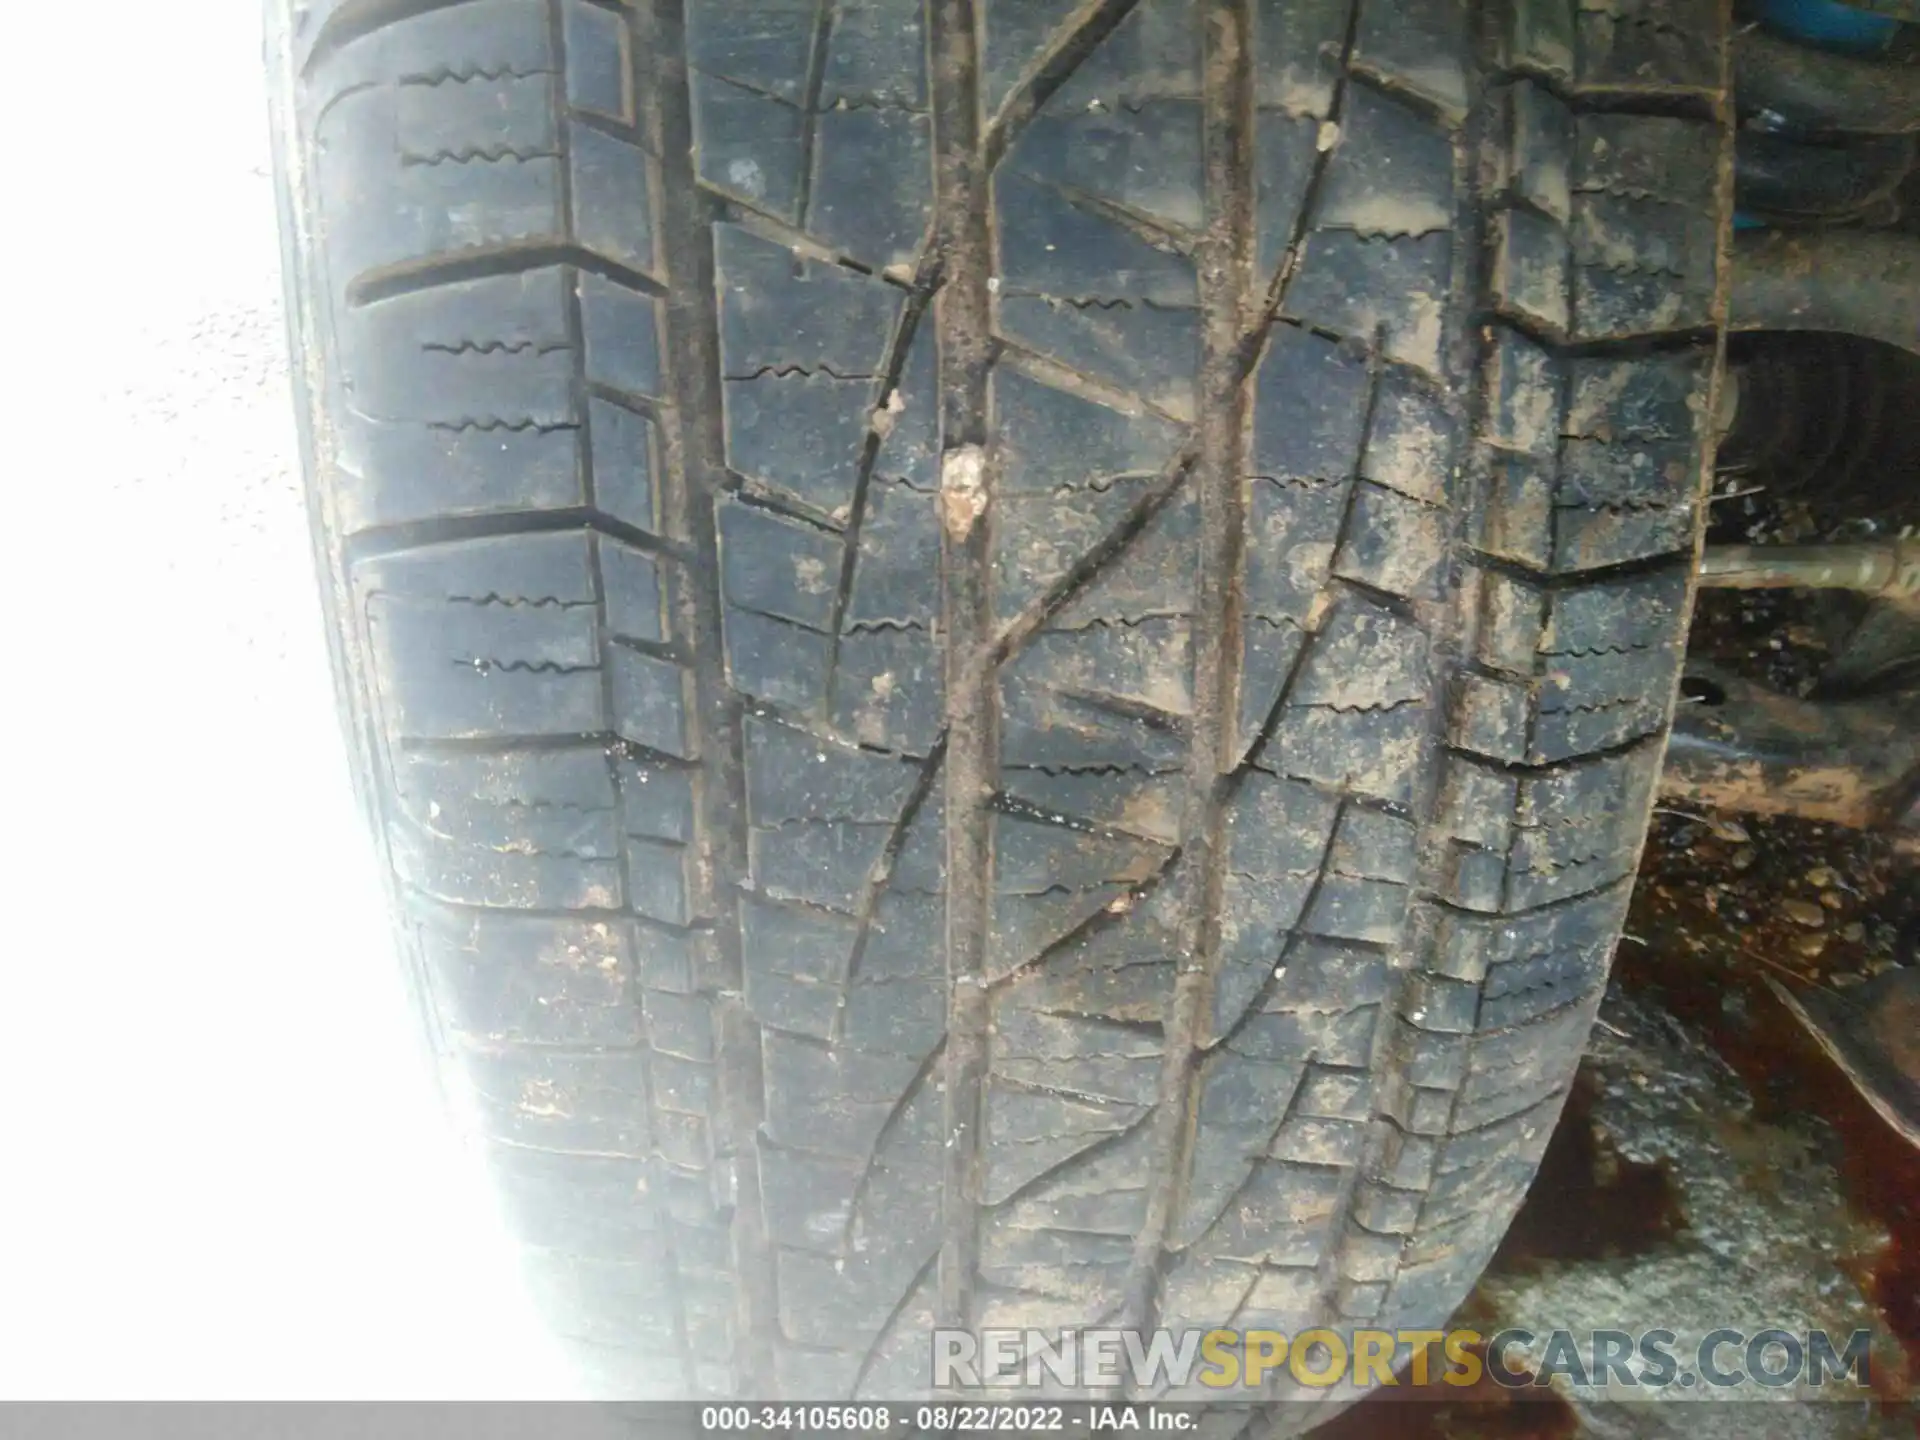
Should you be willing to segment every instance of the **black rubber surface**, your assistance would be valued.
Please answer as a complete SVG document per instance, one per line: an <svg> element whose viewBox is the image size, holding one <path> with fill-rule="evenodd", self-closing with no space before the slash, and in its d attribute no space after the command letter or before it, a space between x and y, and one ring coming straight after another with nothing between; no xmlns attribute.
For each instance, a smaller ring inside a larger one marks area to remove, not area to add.
<svg viewBox="0 0 1920 1440"><path fill-rule="evenodd" d="M1434 1325L1460 1301L1498 1241L1548 1138L1597 1004L1642 840L1678 679L1724 301L1717 261L1729 188L1721 9L1698 0L1520 0L1516 7L1382 0L341 0L282 15L282 120L317 520L344 689L424 1015L496 1168L552 1320L609 1394L907 1396L926 1390L930 1325Z"/></svg>
<svg viewBox="0 0 1920 1440"><path fill-rule="evenodd" d="M1920 67L1895 61L1821 51L1752 26L1740 29L1731 42L1734 89L1745 112L1770 111L1800 128L1823 133L1898 134L1920 131Z"/></svg>

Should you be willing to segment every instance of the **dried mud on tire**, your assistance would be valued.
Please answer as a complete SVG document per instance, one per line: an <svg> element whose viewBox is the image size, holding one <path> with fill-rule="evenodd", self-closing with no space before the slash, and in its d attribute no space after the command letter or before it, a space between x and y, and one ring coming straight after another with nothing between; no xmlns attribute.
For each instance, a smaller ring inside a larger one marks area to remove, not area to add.
<svg viewBox="0 0 1920 1440"><path fill-rule="evenodd" d="M621 1396L911 1396L927 1391L931 1325L1432 1326L1464 1297L1518 1205L1561 1107L1601 991L1643 839L1678 678L1718 369L1727 143L1721 9L1689 0L1463 6L1440 0L650 0L326 0L274 12L284 187L312 496L344 702L425 1026L492 1161L539 1299L600 1392Z"/></svg>

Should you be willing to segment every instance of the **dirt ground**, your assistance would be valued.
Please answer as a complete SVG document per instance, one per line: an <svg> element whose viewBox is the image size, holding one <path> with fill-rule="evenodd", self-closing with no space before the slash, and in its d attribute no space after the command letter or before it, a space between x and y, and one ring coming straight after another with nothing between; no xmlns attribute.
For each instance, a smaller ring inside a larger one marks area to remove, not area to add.
<svg viewBox="0 0 1920 1440"><path fill-rule="evenodd" d="M1767 984L1848 990L1893 964L1920 962L1920 870L1886 838L1798 820L1724 816L1664 805L1655 820L1603 1018L1538 1180L1461 1320L1484 1330L1589 1326L1707 1328L1715 1325L1860 1326L1876 1331L1871 1393L1864 1404L1816 1403L1756 1410L1752 1403L1620 1405L1591 1393L1497 1393L1491 1386L1432 1405L1369 1401L1328 1432L1353 1439L1706 1435L1855 1436L1917 1433L1913 1400L1920 1382L1920 1153L1877 1117L1801 1028ZM1804 693L1828 659L1831 613L1794 592L1725 592L1702 597L1692 652L1783 690ZM1728 543L1792 543L1873 532L1855 517L1758 492L1716 502L1715 539Z"/></svg>

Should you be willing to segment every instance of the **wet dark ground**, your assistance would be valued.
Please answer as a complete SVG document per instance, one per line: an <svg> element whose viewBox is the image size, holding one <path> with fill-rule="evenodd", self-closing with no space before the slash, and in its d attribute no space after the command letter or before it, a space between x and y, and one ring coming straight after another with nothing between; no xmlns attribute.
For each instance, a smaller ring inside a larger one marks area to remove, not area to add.
<svg viewBox="0 0 1920 1440"><path fill-rule="evenodd" d="M1895 963L1920 963L1920 864L1886 839L1805 821L1712 815L1664 806L1657 814L1602 1020L1536 1182L1496 1258L1458 1319L1485 1332L1507 1325L1606 1324L1632 1330L1671 1324L1692 1277L1723 1274L1731 1294L1788 1327L1862 1321L1877 1332L1870 1397L1849 1404L1673 1403L1619 1408L1540 1391L1430 1389L1383 1394L1340 1417L1325 1433L1347 1440L1549 1440L1585 1436L1867 1436L1920 1434L1920 1154L1873 1113L1767 986L1849 988ZM1783 690L1805 694L1824 668L1848 615L1794 591L1705 594L1694 629L1692 652ZM1734 543L1803 541L1859 533L1859 524L1759 494L1716 503L1716 539ZM1570 1300L1587 1315L1541 1313ZM1745 1314L1700 1322L1754 1326ZM1677 1105L1640 1103L1670 1089ZM1727 1299L1699 1296L1703 1317Z"/></svg>
<svg viewBox="0 0 1920 1440"><path fill-rule="evenodd" d="M1847 988L1894 961L1920 911L1920 882L1886 841L1804 822L1658 814L1608 1003L1537 1180L1493 1264L1458 1319L1487 1333L1508 1324L1555 1325L1562 1317L1516 1312L1516 1296L1567 1294L1635 1295L1633 1276L1700 1257L1695 1231L1806 1224L1777 1214L1783 1198L1812 1206L1813 1234L1782 1241L1776 1285L1796 1313L1773 1316L1792 1329L1836 1313L1836 1290L1879 1332L1869 1406L1717 1404L1732 1427L1702 1427L1693 1403L1630 1408L1601 1416L1548 1390L1511 1392L1490 1384L1383 1395L1345 1414L1324 1433L1346 1440L1544 1440L1605 1435L1859 1436L1916 1433L1912 1401L1920 1386L1920 1154L1877 1118L1763 983ZM1639 1135L1631 1116L1601 1114L1620 1079L1646 1087L1673 1053L1689 1066L1723 1067L1716 1111L1701 1120L1729 1167L1708 1166L1685 1137ZM1647 1312L1613 1314L1596 1322L1635 1330L1673 1323L1656 1288L1647 1289ZM1724 1322L1755 1328L1744 1314ZM1826 1223L1820 1205L1840 1208Z"/></svg>
<svg viewBox="0 0 1920 1440"><path fill-rule="evenodd" d="M1850 987L1898 960L1912 961L1913 929L1920 917L1920 888L1912 864L1895 857L1887 840L1795 821L1720 823L1715 834L1675 817L1661 816L1630 922L1646 944L1625 943L1615 969L1623 987L1643 993L1703 1035L1744 1081L1761 1121L1810 1129L1842 1179L1844 1195L1859 1215L1884 1227L1889 1240L1878 1253L1845 1259L1905 1350L1908 1381L1920 1377L1920 1153L1877 1116L1759 980L1769 973L1788 986ZM1744 873L1733 868L1744 851L1755 856ZM1809 926L1815 904L1825 913L1822 926ZM1729 837L1743 831L1752 838L1743 845Z"/></svg>

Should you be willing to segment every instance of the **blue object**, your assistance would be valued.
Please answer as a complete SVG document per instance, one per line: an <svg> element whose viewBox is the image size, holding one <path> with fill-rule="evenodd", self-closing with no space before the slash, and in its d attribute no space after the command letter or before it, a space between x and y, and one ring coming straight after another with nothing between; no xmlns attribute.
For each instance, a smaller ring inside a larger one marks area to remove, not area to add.
<svg viewBox="0 0 1920 1440"><path fill-rule="evenodd" d="M1860 54L1872 54L1887 50L1902 27L1901 21L1833 0L1760 0L1759 13L1764 24L1784 35L1823 49Z"/></svg>
<svg viewBox="0 0 1920 1440"><path fill-rule="evenodd" d="M1766 221L1748 212L1742 211L1736 211L1733 220L1733 229L1737 231L1754 230L1768 228Z"/></svg>

